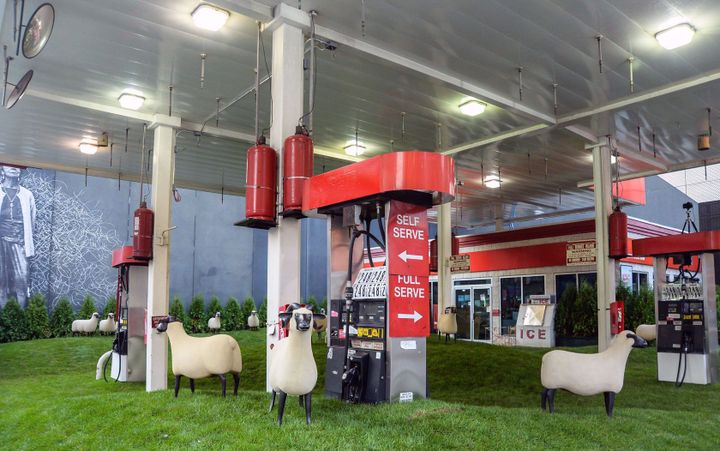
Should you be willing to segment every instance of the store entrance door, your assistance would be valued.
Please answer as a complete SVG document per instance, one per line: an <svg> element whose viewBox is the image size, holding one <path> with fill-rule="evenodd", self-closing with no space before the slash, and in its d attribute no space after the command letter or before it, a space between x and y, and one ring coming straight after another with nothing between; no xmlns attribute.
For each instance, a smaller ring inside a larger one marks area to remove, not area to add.
<svg viewBox="0 0 720 451"><path fill-rule="evenodd" d="M492 334L491 297L491 289L489 285L486 286L478 286L455 288L455 299L457 310L457 319L458 329L457 338L466 340L477 341L491 341Z"/></svg>

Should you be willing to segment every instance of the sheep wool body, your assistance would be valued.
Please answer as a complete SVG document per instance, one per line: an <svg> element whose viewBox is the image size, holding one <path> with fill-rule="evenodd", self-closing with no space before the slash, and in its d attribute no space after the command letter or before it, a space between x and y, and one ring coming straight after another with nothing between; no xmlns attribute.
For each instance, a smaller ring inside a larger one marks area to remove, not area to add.
<svg viewBox="0 0 720 451"><path fill-rule="evenodd" d="M630 331L624 331L614 337L608 349L600 353L592 354L585 354L556 350L547 353L542 357L541 382L546 389L564 389L576 394L588 396L606 392L619 393L623 386L625 368L628 356L632 348L634 341L626 336Z"/></svg>
<svg viewBox="0 0 720 451"><path fill-rule="evenodd" d="M220 330L221 326L220 314L216 312L216 315L208 320L208 329L212 331L216 331Z"/></svg>
<svg viewBox="0 0 720 451"><path fill-rule="evenodd" d="M657 330L656 325L641 324L637 327L636 334L647 341L651 341L656 340Z"/></svg>
<svg viewBox="0 0 720 451"><path fill-rule="evenodd" d="M458 329L457 322L457 318L455 313L451 313L447 314L443 313L439 315L438 324L438 329L440 333L449 334L456 334Z"/></svg>
<svg viewBox="0 0 720 451"><path fill-rule="evenodd" d="M297 330L294 314L290 321L289 327L290 333L288 337L279 341L272 351L272 362L270 368L270 384L276 392L281 391L289 395L304 395L311 392L317 383L317 369L311 346L311 337L312 329L305 331ZM311 314L310 310L302 308L293 311L293 313Z"/></svg>
<svg viewBox="0 0 720 451"><path fill-rule="evenodd" d="M223 334L200 338L187 335L181 322L172 322L167 325L167 332L172 349L172 370L176 376L181 375L192 379L196 379L228 373L240 373L242 369L242 358L239 344L233 337Z"/></svg>
<svg viewBox="0 0 720 451"><path fill-rule="evenodd" d="M71 325L71 332L88 333L94 333L98 325L99 318L99 314L96 312L94 312L90 319L84 320L74 320Z"/></svg>
<svg viewBox="0 0 720 451"><path fill-rule="evenodd" d="M114 319L114 314L109 313L107 319L102 320L99 324L99 328L100 332L109 333L115 332L117 329L117 324Z"/></svg>
<svg viewBox="0 0 720 451"><path fill-rule="evenodd" d="M259 319L256 313L254 311L247 319L247 323L249 328L258 328L259 326Z"/></svg>

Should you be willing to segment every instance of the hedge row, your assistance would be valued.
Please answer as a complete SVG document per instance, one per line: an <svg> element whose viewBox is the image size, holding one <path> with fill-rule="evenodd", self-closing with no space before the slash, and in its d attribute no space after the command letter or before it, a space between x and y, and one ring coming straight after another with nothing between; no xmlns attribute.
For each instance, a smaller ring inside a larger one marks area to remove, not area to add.
<svg viewBox="0 0 720 451"><path fill-rule="evenodd" d="M204 296L197 295L192 298L187 312L180 297L174 297L170 305L169 314L180 320L188 333L195 333L206 332L208 319L214 316L219 311L221 315L221 329L225 331L239 330L247 328L247 319L253 310L256 310L261 323L264 324L266 320L267 305L265 299L258 310L253 297L247 297L241 306L236 298L230 297L223 307L218 297L213 296L206 307Z"/></svg>

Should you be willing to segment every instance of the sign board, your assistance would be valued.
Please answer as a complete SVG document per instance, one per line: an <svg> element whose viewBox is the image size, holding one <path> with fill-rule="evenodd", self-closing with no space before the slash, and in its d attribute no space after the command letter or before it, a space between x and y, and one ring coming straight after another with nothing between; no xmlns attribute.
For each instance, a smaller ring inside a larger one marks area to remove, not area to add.
<svg viewBox="0 0 720 451"><path fill-rule="evenodd" d="M429 262L427 238L428 234L427 212L424 207L391 200L389 204L387 227L387 261L389 332L389 337L425 337L430 335L429 288Z"/></svg>
<svg viewBox="0 0 720 451"><path fill-rule="evenodd" d="M470 254L461 254L459 255L454 255L449 257L449 267L451 273L461 273L470 271Z"/></svg>
<svg viewBox="0 0 720 451"><path fill-rule="evenodd" d="M535 347L555 347L554 321L556 305L551 303L549 304L521 304L518 314L518 318L515 329L517 345Z"/></svg>
<svg viewBox="0 0 720 451"><path fill-rule="evenodd" d="M567 242L566 247L566 266L572 266L590 265L596 263L596 240L586 240L584 241Z"/></svg>
<svg viewBox="0 0 720 451"><path fill-rule="evenodd" d="M377 266L379 267L364 268L360 270L353 286L353 299L382 299L387 298L387 266Z"/></svg>

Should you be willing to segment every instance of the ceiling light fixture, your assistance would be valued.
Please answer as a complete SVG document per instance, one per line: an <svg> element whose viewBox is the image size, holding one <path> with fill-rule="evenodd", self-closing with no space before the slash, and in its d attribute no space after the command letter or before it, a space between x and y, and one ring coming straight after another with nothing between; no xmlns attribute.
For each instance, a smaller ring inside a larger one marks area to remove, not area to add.
<svg viewBox="0 0 720 451"><path fill-rule="evenodd" d="M217 7L206 3L201 3L191 13L194 24L200 28L212 31L216 31L223 27L227 21L230 15L229 11Z"/></svg>
<svg viewBox="0 0 720 451"><path fill-rule="evenodd" d="M122 108L133 110L137 110L143 106L145 99L142 92L132 89L125 89L118 98L118 100Z"/></svg>
<svg viewBox="0 0 720 451"><path fill-rule="evenodd" d="M79 149L81 153L89 155L92 155L96 153L98 148L97 142L93 142L89 140L83 140L79 145Z"/></svg>
<svg viewBox="0 0 720 451"><path fill-rule="evenodd" d="M666 49L671 50L685 45L691 42L695 32L695 28L688 23L682 23L656 33L655 36L660 45Z"/></svg>
<svg viewBox="0 0 720 451"><path fill-rule="evenodd" d="M484 183L485 187L492 189L496 189L500 187L501 183L501 182L498 176L494 175L489 175L491 176L487 176L484 180Z"/></svg>
<svg viewBox="0 0 720 451"><path fill-rule="evenodd" d="M480 101L476 99L469 99L462 102L458 107L461 113L465 115L473 117L478 115L484 112L487 106L487 104Z"/></svg>
<svg viewBox="0 0 720 451"><path fill-rule="evenodd" d="M343 148L346 154L352 156L359 156L363 154L366 150L366 146L364 143L354 140L349 140Z"/></svg>

